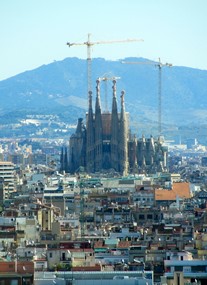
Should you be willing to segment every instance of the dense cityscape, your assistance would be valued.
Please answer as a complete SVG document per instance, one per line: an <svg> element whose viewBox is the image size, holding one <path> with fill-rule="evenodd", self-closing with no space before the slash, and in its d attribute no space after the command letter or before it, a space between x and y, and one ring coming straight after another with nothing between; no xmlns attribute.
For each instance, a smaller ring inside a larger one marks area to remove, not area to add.
<svg viewBox="0 0 207 285"><path fill-rule="evenodd" d="M0 285L207 285L207 83L207 39L203 33L207 24L207 1L203 0L158 0L136 1L106 0L101 2L80 0L72 1L40 0L0 1L0 60L1 64L0 73Z"/></svg>
<svg viewBox="0 0 207 285"><path fill-rule="evenodd" d="M100 103L99 82L97 82L96 105L94 113L90 97L85 127L82 117L78 119L77 127L71 126L68 136L56 136L52 139L38 137L1 139L0 144L0 255L0 284L33 284L37 285L48 284L97 284L97 282L114 284L179 285L207 284L207 215L206 206L207 192L206 188L207 172L207 147L200 144L196 139L188 139L185 144L177 144L162 137L136 138L129 130L128 120L130 115L125 110L123 92L120 112L116 102L116 82L113 81L112 112L102 112ZM34 123L34 117L25 123Z"/></svg>

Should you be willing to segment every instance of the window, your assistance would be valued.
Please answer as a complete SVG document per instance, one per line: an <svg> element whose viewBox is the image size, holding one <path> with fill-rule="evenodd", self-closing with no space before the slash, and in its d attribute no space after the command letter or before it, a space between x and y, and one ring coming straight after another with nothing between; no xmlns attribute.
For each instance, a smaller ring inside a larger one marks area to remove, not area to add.
<svg viewBox="0 0 207 285"><path fill-rule="evenodd" d="M13 264L9 264L9 268L14 268L14 265Z"/></svg>
<svg viewBox="0 0 207 285"><path fill-rule="evenodd" d="M52 252L50 252L49 255L50 258L52 258Z"/></svg>
<svg viewBox="0 0 207 285"><path fill-rule="evenodd" d="M144 220L145 218L146 217L142 214L140 214L139 217L140 220Z"/></svg>
<svg viewBox="0 0 207 285"><path fill-rule="evenodd" d="M183 266L175 266L174 269L174 271L178 271L181 272L183 271Z"/></svg>
<svg viewBox="0 0 207 285"><path fill-rule="evenodd" d="M148 214L147 217L147 219L152 219L153 217L153 215L152 214Z"/></svg>
<svg viewBox="0 0 207 285"><path fill-rule="evenodd" d="M170 272L171 270L170 271L170 266L167 266L165 270L165 272Z"/></svg>
<svg viewBox="0 0 207 285"><path fill-rule="evenodd" d="M206 272L206 267L205 266L201 266L197 265L199 266L192 266L191 268L191 272Z"/></svg>
<svg viewBox="0 0 207 285"><path fill-rule="evenodd" d="M32 284L30 278L23 278L22 282L23 280L23 283L21 284L26 285L31 285Z"/></svg>

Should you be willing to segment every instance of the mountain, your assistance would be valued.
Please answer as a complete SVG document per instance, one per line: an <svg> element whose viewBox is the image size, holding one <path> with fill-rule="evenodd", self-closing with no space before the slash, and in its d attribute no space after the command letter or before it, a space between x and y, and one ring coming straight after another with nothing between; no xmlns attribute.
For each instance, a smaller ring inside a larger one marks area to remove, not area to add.
<svg viewBox="0 0 207 285"><path fill-rule="evenodd" d="M47 65L40 66L39 68L19 74L6 80L0 81L0 123L17 122L29 115L34 114L54 114L60 116L63 121L74 123L80 116L85 118L85 112L87 109L87 65L86 60L75 58L67 58L61 61L55 61ZM131 128L139 134L153 135L158 133L158 119L159 71L156 63L152 64L148 59L140 58L128 58L117 61L111 61L100 58L96 58L92 60L92 73L93 97L95 97L95 90L96 78L101 77L111 78L114 77L120 77L117 81L117 96L119 104L121 90L125 90L126 109L130 114ZM179 67L175 66L171 67L163 66L161 71L162 95L161 107L162 113L162 127L163 133L169 137L177 136L181 133L191 137L205 137L207 126L207 71L184 67ZM112 88L111 80L107 80L101 83L101 96L103 109L111 110ZM135 64L128 64L125 62L139 62Z"/></svg>

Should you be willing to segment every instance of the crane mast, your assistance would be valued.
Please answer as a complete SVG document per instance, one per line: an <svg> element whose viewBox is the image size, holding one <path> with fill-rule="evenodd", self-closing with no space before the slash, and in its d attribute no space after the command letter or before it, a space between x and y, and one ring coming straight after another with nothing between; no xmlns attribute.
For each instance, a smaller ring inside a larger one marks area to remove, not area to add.
<svg viewBox="0 0 207 285"><path fill-rule="evenodd" d="M167 66L171 67L173 65L169 63L162 64L164 63L161 63L161 61L159 57L159 62L156 65L158 68L159 75L158 73L159 78L158 89L158 95L159 93L158 98L158 131L160 137L162 134L162 68L163 66Z"/></svg>
<svg viewBox="0 0 207 285"><path fill-rule="evenodd" d="M68 47L83 45L86 45L87 47L87 85L88 92L91 91L92 91L92 63L91 48L93 45L104 44L120 43L124 43L135 42L143 41L143 39L132 39L118 40L104 41L100 41L92 42L91 39L91 35L89 32L88 36L88 40L85 42L80 43L72 42L67 42Z"/></svg>
<svg viewBox="0 0 207 285"><path fill-rule="evenodd" d="M172 65L171 63L167 63L163 64L159 57L159 61L156 63L151 61L145 62L127 62L123 61L122 63L127 64L143 64L156 65L154 66L158 67L158 135L161 136L162 134L162 67L165 66L172 67Z"/></svg>

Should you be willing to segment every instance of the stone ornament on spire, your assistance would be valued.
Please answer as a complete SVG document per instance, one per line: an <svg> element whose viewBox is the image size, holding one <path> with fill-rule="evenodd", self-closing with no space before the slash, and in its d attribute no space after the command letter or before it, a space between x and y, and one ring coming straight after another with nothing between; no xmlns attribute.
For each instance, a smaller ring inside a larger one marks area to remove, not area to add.
<svg viewBox="0 0 207 285"><path fill-rule="evenodd" d="M121 92L121 97L120 95L121 99L121 105L123 109L124 107L124 101L125 91L123 89Z"/></svg>
<svg viewBox="0 0 207 285"><path fill-rule="evenodd" d="M124 102L124 98L125 92L123 89L121 92L121 97Z"/></svg>
<svg viewBox="0 0 207 285"><path fill-rule="evenodd" d="M100 81L101 80L97 79L96 82L97 83L96 88L97 95L100 94Z"/></svg>
<svg viewBox="0 0 207 285"><path fill-rule="evenodd" d="M100 81L98 78L96 81L97 85L96 86L96 113L97 111L97 110L101 108L100 95Z"/></svg>
<svg viewBox="0 0 207 285"><path fill-rule="evenodd" d="M113 97L116 97L116 80L113 80L113 87L112 85L113 93Z"/></svg>
<svg viewBox="0 0 207 285"><path fill-rule="evenodd" d="M121 97L120 95L121 99L121 112L124 117L125 115L125 104L124 106L125 99L124 101L125 92L123 89L121 92Z"/></svg>

